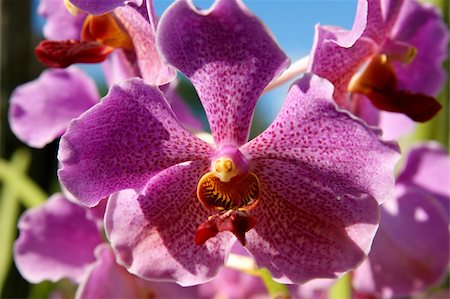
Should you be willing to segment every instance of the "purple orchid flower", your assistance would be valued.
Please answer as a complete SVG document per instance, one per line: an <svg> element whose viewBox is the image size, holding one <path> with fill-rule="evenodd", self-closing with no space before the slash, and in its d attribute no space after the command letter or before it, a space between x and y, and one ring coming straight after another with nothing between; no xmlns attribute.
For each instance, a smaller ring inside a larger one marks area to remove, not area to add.
<svg viewBox="0 0 450 299"><path fill-rule="evenodd" d="M67 278L79 285L75 297L81 299L118 298L197 298L197 289L191 288L184 288L172 283L159 283L145 281L127 272L125 268L116 263L114 254L109 245L102 240L101 227L96 219L88 217L93 214L101 214L101 211L91 211L69 201L60 194L55 194L42 206L27 211L21 218L19 222L20 235L15 244L14 251L15 262L22 276L30 282L36 283L48 280L55 282L63 278Z"/></svg>
<svg viewBox="0 0 450 299"><path fill-rule="evenodd" d="M112 87L105 99L72 122L61 140L58 156L62 166L58 176L66 189L87 206L95 206L104 197L124 189L135 189L117 193L109 199L105 219L106 231L119 260L130 272L146 279L170 280L185 285L198 284L210 279L217 273L236 237L251 252L259 266L268 268L276 279L282 282L303 282L318 277L336 277L358 265L368 252L378 224L378 205L391 195L394 182L392 170L399 157L396 145L381 141L378 133L347 113L338 111L332 100L333 87L330 81L308 74L292 85L281 113L269 128L257 138L247 142L254 107L265 86L287 66L288 60L266 29L240 1L218 1L207 11L198 11L189 1L176 1L164 14L158 28L157 43L167 62L182 71L193 83L205 108L215 143L211 145L192 135L180 125L160 91L138 79L132 79Z"/></svg>
<svg viewBox="0 0 450 299"><path fill-rule="evenodd" d="M398 178L394 197L382 205L380 227L367 260L355 271L353 279L353 286L359 293L382 294L383 298L399 297L417 294L438 283L446 276L448 267L450 247L448 227L449 219L450 187L450 158L446 150L436 143L427 143L416 147L409 153L406 165Z"/></svg>
<svg viewBox="0 0 450 299"><path fill-rule="evenodd" d="M328 79L335 85L334 98L340 106L356 113L371 124L377 125L387 122L380 118L390 118L393 114L381 116L378 109L403 113L416 122L430 120L440 110L440 104L433 98L443 86L446 76L442 64L447 56L448 31L438 10L428 5L420 4L413 0L403 1L359 0L357 14L351 32L338 28L317 26L314 45L311 56L310 69L313 73ZM368 64L362 73L356 74L364 64ZM352 96L347 95L350 90Z"/></svg>

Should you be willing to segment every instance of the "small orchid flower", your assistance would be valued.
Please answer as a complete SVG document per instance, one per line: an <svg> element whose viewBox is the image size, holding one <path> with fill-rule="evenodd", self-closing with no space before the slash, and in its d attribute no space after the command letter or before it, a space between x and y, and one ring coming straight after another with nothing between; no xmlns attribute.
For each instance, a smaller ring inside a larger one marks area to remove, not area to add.
<svg viewBox="0 0 450 299"><path fill-rule="evenodd" d="M430 142L416 147L409 153L406 165L397 180L395 193L393 198L382 205L380 227L373 243L373 247L366 261L354 272L353 285L358 292L363 293L381 294L385 298L413 295L422 292L441 281L447 273L450 247L448 227L449 219L450 187L450 158L446 149L435 143Z"/></svg>
<svg viewBox="0 0 450 299"><path fill-rule="evenodd" d="M447 56L448 33L441 16L435 8L410 0L387 1L375 0L359 0L357 12L352 30L348 31L339 28L317 26L314 44L310 62L310 71L331 81L335 86L334 96L339 106L350 110L363 117L372 124L379 124L379 118L375 108L391 112L403 113L414 121L423 122L432 118L442 107L433 97L439 92L445 81L445 73L442 64ZM359 69L365 65L364 71L358 73ZM367 110L371 108L369 116ZM349 91L353 96L348 96Z"/></svg>
<svg viewBox="0 0 450 299"><path fill-rule="evenodd" d="M73 17L66 10L64 13L63 0L49 2L45 0L41 3L40 12L48 19L44 33L50 33L51 40L44 40L36 47L36 54L40 61L48 67L63 68L75 63L95 63L104 61L108 56L114 52L112 61L116 61L116 65L109 66L120 73L124 73L126 78L136 76L141 77L148 83L160 86L170 82L176 77L174 70L166 66L161 60L155 46L155 35L157 20L151 0L140 8L130 5L118 6L123 5L124 1L75 1L88 11L77 10L69 1L64 2L77 12ZM62 30L60 26L61 15L65 15L66 23L73 22L71 27L73 32L68 39L59 40L67 36L58 32ZM88 14L108 10L114 8L110 13L99 15ZM112 80L108 78L111 83L117 82L117 78ZM78 37L73 37L78 27ZM82 21L82 27L78 26Z"/></svg>
<svg viewBox="0 0 450 299"><path fill-rule="evenodd" d="M336 277L357 266L368 252L378 224L378 204L390 196L394 182L392 170L399 156L396 145L379 140L379 134L345 112L338 111L332 99L333 87L329 81L310 74L293 84L281 112L269 128L258 137L248 142L249 129L256 101L270 81L288 65L287 58L258 19L239 1L218 0L209 11L198 11L189 1L176 1L163 15L158 28L157 43L167 62L183 72L193 83L205 109L215 144L205 143L184 129L174 115L160 91L138 79L131 79L114 86L103 100L71 123L61 140L58 156L62 166L58 176L66 189L87 206L96 206L103 197L115 193L109 200L105 220L107 234L120 262L131 272L145 279L170 280L185 285L199 284L215 276L236 238L250 251L259 266L268 268L276 279L282 282L302 282L319 277Z"/></svg>
<svg viewBox="0 0 450 299"><path fill-rule="evenodd" d="M37 283L47 280L55 282L63 278L69 279L75 283L79 284L75 297L79 299L118 298L197 298L197 290L192 288L184 288L172 283L159 283L145 281L127 272L125 268L116 263L114 253L108 244L103 241L101 228L90 209L84 208L71 202L59 194L55 194L42 206L27 211L21 218L19 222L20 235L14 246L14 256L17 267L24 278L33 283ZM95 211L98 215L101 211Z"/></svg>

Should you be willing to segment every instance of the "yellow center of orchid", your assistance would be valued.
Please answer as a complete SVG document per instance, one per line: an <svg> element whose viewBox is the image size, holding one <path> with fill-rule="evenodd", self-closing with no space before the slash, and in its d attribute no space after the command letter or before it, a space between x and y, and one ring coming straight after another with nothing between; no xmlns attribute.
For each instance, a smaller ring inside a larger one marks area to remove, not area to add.
<svg viewBox="0 0 450 299"><path fill-rule="evenodd" d="M228 210L248 210L254 207L261 195L259 178L253 173L247 171L243 172L230 157L220 157L212 161L211 166L211 171L202 176L197 187L197 195L199 200L206 208L219 211Z"/></svg>

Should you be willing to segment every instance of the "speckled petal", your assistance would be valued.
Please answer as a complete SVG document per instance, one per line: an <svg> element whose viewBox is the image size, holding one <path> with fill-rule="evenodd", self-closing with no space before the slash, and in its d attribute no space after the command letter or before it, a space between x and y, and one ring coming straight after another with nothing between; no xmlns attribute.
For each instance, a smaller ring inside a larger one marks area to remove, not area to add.
<svg viewBox="0 0 450 299"><path fill-rule="evenodd" d="M76 299L108 299L139 298L194 298L195 292L189 288L184 288L173 283L153 282L145 281L131 274L122 266L116 263L115 256L111 248L106 244L102 244L96 248L95 253L97 260L89 269L79 287L76 294Z"/></svg>
<svg viewBox="0 0 450 299"><path fill-rule="evenodd" d="M95 262L94 248L102 242L102 236L96 225L96 223L86 218L85 209L67 200L61 194L55 194L44 205L27 211L21 218L18 225L20 231L20 235L14 246L14 256L16 265L23 277L34 284L45 280L56 281L63 278L68 278L78 283L83 274L91 263Z"/></svg>
<svg viewBox="0 0 450 299"><path fill-rule="evenodd" d="M192 80L205 109L215 141L218 146L231 145L241 145L247 141L251 121L256 102L266 85L282 70L287 66L288 60L286 56L274 41L271 35L260 21L238 0L218 0L209 11L199 11L195 9L190 1L182 0L174 3L163 15L158 26L157 42L163 55L169 63L177 68Z"/></svg>
<svg viewBox="0 0 450 299"><path fill-rule="evenodd" d="M382 207L380 228L374 240L372 249L366 262L355 272L353 284L357 291L382 293L386 298L404 296L421 292L439 282L446 273L449 257L449 237L447 225L448 221L445 212L435 199L422 190L411 187L404 187L398 186L394 199L385 203Z"/></svg>
<svg viewBox="0 0 450 299"><path fill-rule="evenodd" d="M141 6L144 0L104 0L100 1L96 0L69 0L73 5L85 12L96 15L101 15L111 11L116 8L131 3L137 6Z"/></svg>
<svg viewBox="0 0 450 299"><path fill-rule="evenodd" d="M205 221L210 214L200 203L195 195L198 181L203 174L208 171L209 163L197 161L175 165L161 172L150 180L145 189L145 195L135 195L131 192L121 192L109 200L106 217L106 230L108 236L121 264L125 265L129 271L145 279L170 281L174 281L185 286L203 283L215 276L220 266L224 264L225 256L236 238L229 233L225 232L209 240L203 245L199 246L194 243L195 234L199 225Z"/></svg>
<svg viewBox="0 0 450 299"><path fill-rule="evenodd" d="M398 81L398 89L405 90L436 96L445 83L446 77L446 73L443 64L449 54L447 49L449 38L448 27L446 26L438 9L430 5L421 4L415 1L405 1L400 13L392 34L393 39L408 43L417 48L417 55L411 63L406 65L399 62L394 62L395 69Z"/></svg>
<svg viewBox="0 0 450 299"><path fill-rule="evenodd" d="M393 169L399 157L398 149L395 144L381 141L377 132L363 124L361 120L354 118L347 113L338 111L332 100L333 87L330 82L314 75L306 74L303 78L294 83L289 92L283 108L275 120L266 131L247 144L241 150L253 160L266 159L275 159L295 164L301 167L309 177L334 185L335 197L348 195L357 196L367 194L372 196L380 203L387 199L393 191L394 185Z"/></svg>
<svg viewBox="0 0 450 299"><path fill-rule="evenodd" d="M357 72L366 60L376 51L376 47L372 40L365 38L357 39L350 47L344 47L340 45L341 39L348 40L347 35L352 35L352 32L347 32L341 29L328 27L316 26L315 36L311 55L309 71L313 73L329 80L335 87L334 98L338 105L349 110L351 106L350 98L348 95L348 85L351 79Z"/></svg>
<svg viewBox="0 0 450 299"><path fill-rule="evenodd" d="M251 211L251 215L256 218L257 223L253 230L247 233L247 248L254 257L259 266L268 268L276 279L286 283L303 283L314 278L335 278L350 270L354 269L365 257L369 250L378 225L378 204L371 196L351 197L343 197L338 199L332 183L312 177L303 167L292 162L277 160L266 159L256 161L252 170L259 178L261 183L262 197L257 207Z"/></svg>
<svg viewBox="0 0 450 299"><path fill-rule="evenodd" d="M86 14L82 13L78 14L75 16L71 15L65 6L63 0L41 0L38 7L38 14L42 16L46 21L43 28L44 35L47 39L54 40L61 40L80 39L80 33Z"/></svg>
<svg viewBox="0 0 450 299"><path fill-rule="evenodd" d="M11 128L15 135L25 143L34 147L41 148L55 139L64 133L70 121L97 103L100 97L96 88L95 82L83 72L75 67L65 69L50 69L45 71L36 79L18 87L14 91L10 99L9 118Z"/></svg>
<svg viewBox="0 0 450 299"><path fill-rule="evenodd" d="M450 158L446 149L440 144L433 142L428 142L423 144L418 145L412 149L408 155L405 167L397 179L397 183L409 186L413 186L432 194L441 204L449 215L450 211Z"/></svg>
<svg viewBox="0 0 450 299"><path fill-rule="evenodd" d="M101 103L93 107L71 123L66 133L61 139L58 158L62 164L62 168L59 172L59 178L66 189L87 206L95 206L102 198L122 189L134 188L138 189L143 187L153 174L178 163L192 160L207 159L212 150L211 146L192 135L183 128L174 115L159 89L147 85L140 79L134 78L112 87Z"/></svg>
<svg viewBox="0 0 450 299"><path fill-rule="evenodd" d="M147 84L159 86L170 82L176 77L176 71L172 68L164 64L156 48L155 39L155 31L148 20L141 15L138 11L131 7L127 6L123 7L119 7L114 10L114 15L116 16L127 31L132 40L137 59L137 63L142 77Z"/></svg>

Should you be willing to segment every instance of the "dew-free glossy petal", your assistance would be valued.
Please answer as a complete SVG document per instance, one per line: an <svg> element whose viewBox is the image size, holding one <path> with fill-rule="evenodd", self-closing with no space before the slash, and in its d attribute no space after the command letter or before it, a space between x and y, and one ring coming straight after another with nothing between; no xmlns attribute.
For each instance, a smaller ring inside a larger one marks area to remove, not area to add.
<svg viewBox="0 0 450 299"><path fill-rule="evenodd" d="M205 109L215 141L218 146L231 145L241 145L247 141L249 130L254 108L257 100L266 86L288 64L288 59L272 38L270 34L257 18L238 0L218 0L209 11L199 11L195 9L190 1L176 1L163 15L158 26L157 42L162 53L169 63L178 69L191 79L197 91Z"/></svg>
<svg viewBox="0 0 450 299"><path fill-rule="evenodd" d="M261 183L262 197L257 207L251 210L251 215L256 218L257 223L255 227L247 233L247 248L254 257L259 266L268 268L274 277L283 282L303 283L309 280L317 278L334 278L356 267L370 250L371 243L378 226L378 203L368 195L357 198L348 196L338 199L332 184L326 181L311 177L301 166L291 162L268 159L256 161L252 170L259 178Z"/></svg>
<svg viewBox="0 0 450 299"><path fill-rule="evenodd" d="M410 151L404 168L397 179L397 183L407 186L413 186L433 195L441 204L448 213L450 209L450 158L446 149L441 145L435 142L428 142L416 146Z"/></svg>
<svg viewBox="0 0 450 299"><path fill-rule="evenodd" d="M408 43L417 48L417 55L410 64L394 63L399 89L436 96L445 82L446 74L443 64L449 54L447 49L449 38L448 27L446 26L438 9L430 5L421 4L416 1L405 1L402 7L392 34L393 39Z"/></svg>
<svg viewBox="0 0 450 299"><path fill-rule="evenodd" d="M97 103L100 97L96 88L95 82L83 72L75 67L65 69L50 69L45 71L36 79L20 86L15 89L10 99L9 118L11 128L15 135L26 144L34 147L41 148L63 134L71 120L84 112Z"/></svg>
<svg viewBox="0 0 450 299"><path fill-rule="evenodd" d="M78 14L75 16L71 15L65 6L63 0L41 0L38 7L38 14L42 16L46 21L43 28L44 35L47 39L54 40L61 40L80 39L80 33L86 14L82 13Z"/></svg>
<svg viewBox="0 0 450 299"><path fill-rule="evenodd" d="M14 256L16 265L23 277L32 283L37 283L45 280L56 281L63 278L68 278L78 283L89 265L95 261L94 252L95 247L102 242L102 236L95 223L87 218L85 209L67 200L61 194L55 194L44 205L27 211L21 218L18 225L20 232L19 237L14 246Z"/></svg>
<svg viewBox="0 0 450 299"><path fill-rule="evenodd" d="M143 187L153 174L173 165L179 163L192 160L207 159L212 150L211 146L192 135L183 128L174 115L159 89L147 85L140 79L134 78L112 87L106 97L98 104L71 123L66 133L61 139L58 158L62 164L62 168L59 172L59 178L66 189L87 206L94 206L104 197L123 189L138 189Z"/></svg>
<svg viewBox="0 0 450 299"><path fill-rule="evenodd" d="M194 238L198 226L206 220L210 214L200 203L195 195L198 181L203 174L208 171L209 163L196 161L173 166L161 172L150 180L144 191L146 195L138 195L131 192L121 192L109 200L106 217L106 232L121 264L127 267L129 271L145 279L157 280L174 281L184 286L199 284L212 278L223 264L228 251L235 239L229 232L223 233L209 240L203 245L199 246L194 243Z"/></svg>
<svg viewBox="0 0 450 299"><path fill-rule="evenodd" d="M91 14L97 15L101 15L111 11L116 8L131 3L137 6L141 6L144 0L99 0L101 1L95 0L69 0L73 5L85 12Z"/></svg>
<svg viewBox="0 0 450 299"><path fill-rule="evenodd" d="M354 274L353 285L358 291L367 292L376 292L381 293L387 297L411 295L423 291L440 281L446 273L449 257L449 235L447 226L448 220L444 211L434 198L422 190L411 187L399 186L393 199L388 201L382 206L380 228L375 238L368 260Z"/></svg>
<svg viewBox="0 0 450 299"><path fill-rule="evenodd" d="M142 77L147 84L159 86L170 82L176 77L176 71L172 68L164 64L156 48L155 39L155 31L147 19L142 16L138 11L128 6L123 7L119 7L114 10L114 14L125 28L130 36L133 43L134 50L136 54L137 62Z"/></svg>
<svg viewBox="0 0 450 299"><path fill-rule="evenodd" d="M314 75L306 74L303 78L294 83L289 92L283 108L273 123L262 134L243 146L242 151L254 160L265 159L277 159L301 166L308 176L334 185L336 195L347 195L358 196L364 194L369 194L381 203L389 197L393 191L394 183L393 169L399 157L398 148L395 144L381 141L377 132L363 124L361 120L357 119L342 111L338 111L332 99L333 87L330 82Z"/></svg>

